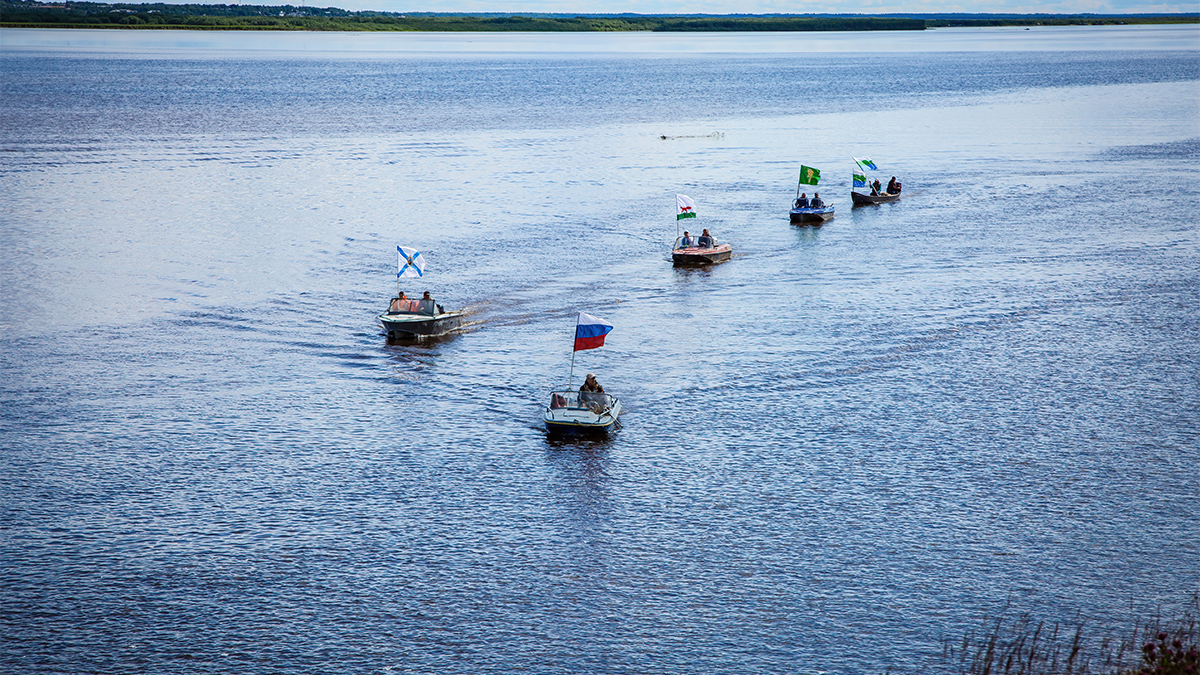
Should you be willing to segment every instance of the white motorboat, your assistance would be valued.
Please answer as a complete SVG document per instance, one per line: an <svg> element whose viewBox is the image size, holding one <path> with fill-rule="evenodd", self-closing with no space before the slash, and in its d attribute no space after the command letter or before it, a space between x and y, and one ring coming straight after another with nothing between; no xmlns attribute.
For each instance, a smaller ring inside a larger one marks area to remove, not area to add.
<svg viewBox="0 0 1200 675"><path fill-rule="evenodd" d="M550 431L575 431L590 430L607 431L615 424L621 411L621 402L615 397L604 393L582 392L567 390L556 390L551 393L550 400L543 414L544 421Z"/></svg>
<svg viewBox="0 0 1200 675"><path fill-rule="evenodd" d="M569 388L551 391L549 402L543 413L543 419L549 431L584 431L591 430L606 431L614 425L621 411L620 401L615 397L605 393L595 380L593 375L589 373L583 386L578 392ZM577 320L568 384L572 381L575 352L599 348L604 345L606 335L613 329L613 325L604 320L580 311Z"/></svg>

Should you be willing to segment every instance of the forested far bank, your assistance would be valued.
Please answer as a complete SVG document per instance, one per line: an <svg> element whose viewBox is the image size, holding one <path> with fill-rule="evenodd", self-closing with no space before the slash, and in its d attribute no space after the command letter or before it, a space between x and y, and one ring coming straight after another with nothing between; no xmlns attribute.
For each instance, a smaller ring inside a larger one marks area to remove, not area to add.
<svg viewBox="0 0 1200 675"><path fill-rule="evenodd" d="M247 30L492 32L500 31L552 32L643 31L826 31L925 30L925 21L899 18L845 17L656 17L649 16L571 17L522 15L502 16L419 15L392 15L374 12L351 12L335 9L300 8L289 6L252 8L239 5L235 14L227 5L212 13L198 11L203 6L135 5L99 5L95 3L75 3L60 7L37 6L32 3L3 3L0 7L0 25L8 27L196 29L206 30Z"/></svg>
<svg viewBox="0 0 1200 675"><path fill-rule="evenodd" d="M320 31L463 31L484 32L507 31L546 32L649 31L671 32L812 31L867 31L922 30L928 27L1128 24L1133 23L1194 23L1200 21L1200 15L924 15L902 16L782 15L675 15L599 14L587 15L478 13L473 15L442 13L397 13L297 6L173 4L155 3L38 2L31 0L5 0L0 3L0 26L6 27Z"/></svg>

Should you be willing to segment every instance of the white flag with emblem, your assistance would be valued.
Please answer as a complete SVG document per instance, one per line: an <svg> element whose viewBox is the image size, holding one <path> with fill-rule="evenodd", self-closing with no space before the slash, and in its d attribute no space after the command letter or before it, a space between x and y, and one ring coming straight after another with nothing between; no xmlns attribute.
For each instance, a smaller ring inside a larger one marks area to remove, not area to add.
<svg viewBox="0 0 1200 675"><path fill-rule="evenodd" d="M425 264L422 254L417 250L407 247L397 246L398 252L398 278L411 277L422 277Z"/></svg>
<svg viewBox="0 0 1200 675"><path fill-rule="evenodd" d="M677 220L696 217L695 204L691 198L685 195L680 194L676 194L677 206Z"/></svg>

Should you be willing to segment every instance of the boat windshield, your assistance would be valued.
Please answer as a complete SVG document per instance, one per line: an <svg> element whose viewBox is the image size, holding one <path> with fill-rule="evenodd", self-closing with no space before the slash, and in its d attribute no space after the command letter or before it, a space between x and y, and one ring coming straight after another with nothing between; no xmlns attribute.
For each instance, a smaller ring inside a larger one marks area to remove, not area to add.
<svg viewBox="0 0 1200 675"><path fill-rule="evenodd" d="M433 315L436 313L434 300L415 300L396 298L392 298L388 307L387 314L396 314L415 313Z"/></svg>
<svg viewBox="0 0 1200 675"><path fill-rule="evenodd" d="M610 409L615 401L614 397L607 394L590 392L582 392L566 390L552 391L549 407L553 409L565 408L570 409L590 410L594 412L598 412Z"/></svg>
<svg viewBox="0 0 1200 675"><path fill-rule="evenodd" d="M682 236L676 239L674 249L691 248L714 248L717 244L717 240L713 237L697 236L693 235L689 237L691 241L690 244L685 246Z"/></svg>

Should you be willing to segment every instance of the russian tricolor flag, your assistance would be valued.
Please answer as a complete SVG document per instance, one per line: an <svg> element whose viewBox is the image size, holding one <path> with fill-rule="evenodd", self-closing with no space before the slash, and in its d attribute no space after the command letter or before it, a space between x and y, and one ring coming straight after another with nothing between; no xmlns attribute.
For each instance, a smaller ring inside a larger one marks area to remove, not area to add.
<svg viewBox="0 0 1200 675"><path fill-rule="evenodd" d="M613 328L612 324L586 313L579 312L574 345L574 351L593 349L603 346L605 337Z"/></svg>

